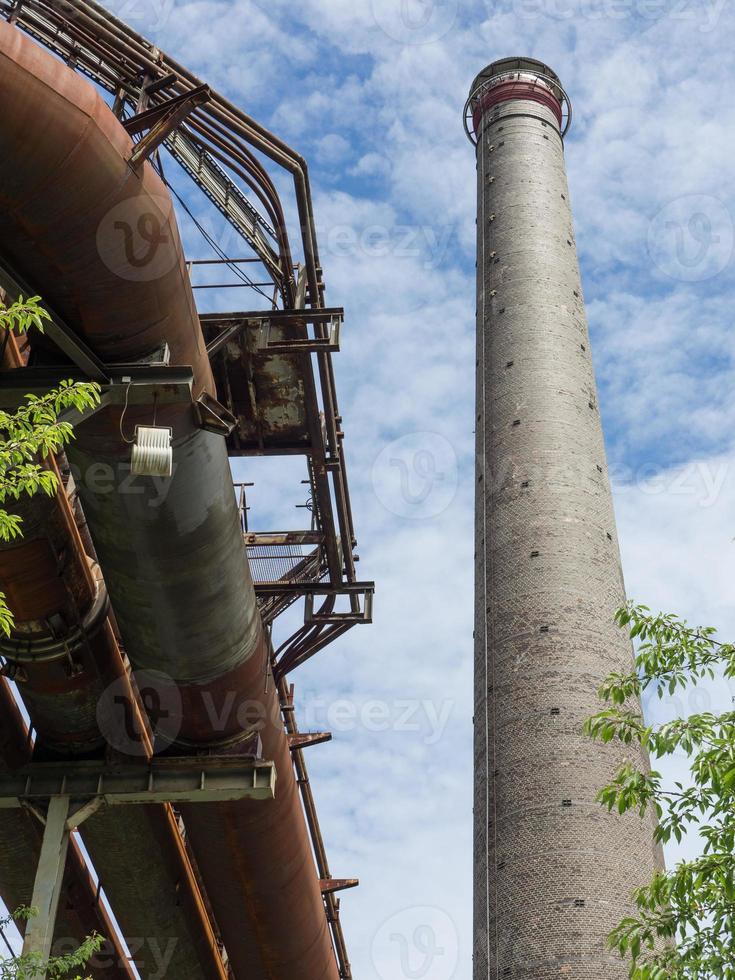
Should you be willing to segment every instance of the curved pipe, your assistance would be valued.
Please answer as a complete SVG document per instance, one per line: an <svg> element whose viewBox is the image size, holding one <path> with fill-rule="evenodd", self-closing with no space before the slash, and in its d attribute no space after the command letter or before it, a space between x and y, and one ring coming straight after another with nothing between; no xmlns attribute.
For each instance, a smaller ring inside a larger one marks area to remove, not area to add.
<svg viewBox="0 0 735 980"><path fill-rule="evenodd" d="M308 168L305 160L282 140L217 93L213 93L213 102L207 106L206 113L227 125L232 124L256 147L269 158L292 174L294 179L312 306L321 306L318 280L319 258L309 184ZM92 34L108 40L118 51L124 52L139 69L150 72L153 77L165 72L167 64L193 87L201 84L197 77L173 59L167 57L158 62L152 57L150 48L124 23L107 12L103 15L94 5L81 0L76 0L74 7L74 19ZM126 42L111 33L104 22L111 19L126 36ZM288 277L291 268L284 267L284 277Z"/></svg>
<svg viewBox="0 0 735 980"><path fill-rule="evenodd" d="M224 439L197 428L191 407L171 406L158 410L158 422L173 428L174 475L164 486L149 479L129 482L129 446L122 440L120 411L106 409L78 428L69 457L125 647L135 669L167 674L181 706L173 706L176 741L201 748L231 743L256 718L265 756L277 763L277 799L268 803L189 807L186 816L189 838L237 980L337 980L337 969L270 665L270 660L247 564ZM172 363L193 366L196 391L212 390L212 380L168 192L149 163L130 169L131 139L92 86L11 27L0 23L0 113L0 206L9 227L5 240L14 264L27 280L40 286L49 304L106 360L143 360L168 343ZM129 433L135 421L151 421L151 412L137 408L125 415L123 431ZM44 141L28 140L29 119Z"/></svg>

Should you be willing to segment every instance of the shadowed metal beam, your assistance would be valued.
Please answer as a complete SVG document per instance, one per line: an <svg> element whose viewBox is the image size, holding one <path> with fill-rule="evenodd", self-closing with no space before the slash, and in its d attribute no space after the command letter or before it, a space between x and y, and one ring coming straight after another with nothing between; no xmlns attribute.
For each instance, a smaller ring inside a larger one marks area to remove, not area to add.
<svg viewBox="0 0 735 980"><path fill-rule="evenodd" d="M246 799L269 799L275 796L275 767L271 762L230 757L211 756L197 760L186 758L160 759L149 765L129 765L113 766L91 761L34 764L11 774L0 775L0 809L20 807L35 801L63 797L78 799L101 797L107 806L172 802L219 802Z"/></svg>
<svg viewBox="0 0 735 980"><path fill-rule="evenodd" d="M51 339L61 351L65 354L83 371L87 378L102 382L107 380L105 368L101 360L49 306L44 301L43 306L51 318L44 321L43 333ZM0 255L0 285L14 300L21 296L25 298L36 295L35 291L16 273Z"/></svg>

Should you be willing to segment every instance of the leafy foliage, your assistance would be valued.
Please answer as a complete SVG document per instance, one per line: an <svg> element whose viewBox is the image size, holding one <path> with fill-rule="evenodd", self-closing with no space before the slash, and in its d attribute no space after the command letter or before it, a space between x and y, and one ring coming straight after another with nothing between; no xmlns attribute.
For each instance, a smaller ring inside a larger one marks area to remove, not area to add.
<svg viewBox="0 0 735 980"><path fill-rule="evenodd" d="M53 495L57 488L57 477L43 462L48 456L61 450L73 436L72 424L58 417L67 409L82 411L99 403L99 386L95 383L64 381L57 388L42 396L26 395L26 403L13 413L0 410L0 540L9 541L21 535L21 518L16 514L10 513L2 506L10 500L19 499L22 494L32 495L38 492ZM42 331L49 314L40 305L39 296L25 300L21 297L17 302L7 307L0 303L0 328L24 334L33 326ZM7 608L5 594L0 591L0 633L9 634L13 624L12 612Z"/></svg>
<svg viewBox="0 0 735 980"><path fill-rule="evenodd" d="M83 977L79 970L85 968L95 953L99 951L104 941L103 937L96 933L85 939L76 949L70 953L45 960L37 954L23 954L0 959L0 980L36 980L41 975L51 980L90 980L87 976ZM12 921L27 920L36 914L36 910L22 906L14 912L12 916L0 920L0 928L4 928Z"/></svg>
<svg viewBox="0 0 735 980"><path fill-rule="evenodd" d="M672 870L656 873L650 884L635 891L636 914L623 920L608 938L610 947L629 959L631 980L735 978L735 712L694 714L657 727L646 725L640 711L629 706L644 694L655 691L659 698L721 673L727 678L735 677L735 645L719 642L712 627L692 629L676 615L654 614L645 606L629 603L615 614L618 624L640 639L634 670L628 674L612 673L601 686L599 696L610 705L588 720L584 729L589 736L607 742L617 739L626 744L638 742L656 759L682 752L690 757L691 785L676 784L673 790L664 789L659 771L643 772L629 763L622 766L609 785L602 789L597 797L609 810L636 811L642 816L653 809L658 819L654 839L664 844L673 837L679 842L691 831L698 832L704 842L704 854L693 860L679 862Z"/></svg>

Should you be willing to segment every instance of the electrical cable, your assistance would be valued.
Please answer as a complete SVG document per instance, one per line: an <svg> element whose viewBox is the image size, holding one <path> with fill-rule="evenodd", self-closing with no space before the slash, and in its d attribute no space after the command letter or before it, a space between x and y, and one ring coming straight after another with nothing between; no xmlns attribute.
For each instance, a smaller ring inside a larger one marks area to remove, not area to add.
<svg viewBox="0 0 735 980"><path fill-rule="evenodd" d="M259 287L239 268L237 264L232 262L210 234L206 230L194 215L186 203L171 185L162 174L163 181L210 246L232 271L243 283L262 295L272 307L272 299Z"/></svg>
<svg viewBox="0 0 735 980"><path fill-rule="evenodd" d="M123 409L120 417L119 426L120 434L123 441L127 444L132 444L135 442L135 438L127 438L124 433L123 424L124 419L128 406L128 400L130 389L132 385L132 377L128 382L126 389Z"/></svg>

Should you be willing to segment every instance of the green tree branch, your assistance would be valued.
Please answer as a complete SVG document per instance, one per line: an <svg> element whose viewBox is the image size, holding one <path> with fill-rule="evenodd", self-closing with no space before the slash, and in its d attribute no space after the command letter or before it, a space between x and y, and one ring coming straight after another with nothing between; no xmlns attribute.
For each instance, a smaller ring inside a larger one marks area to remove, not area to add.
<svg viewBox="0 0 735 980"><path fill-rule="evenodd" d="M693 714L656 727L646 725L639 711L629 708L630 701L654 690L659 697L722 672L728 678L735 676L735 645L719 642L712 627L693 629L676 615L652 614L646 606L629 603L616 613L617 624L628 627L631 637L640 639L632 672L611 674L600 687L599 696L608 706L586 721L585 734L605 742L640 743L656 759L682 752L690 759L691 786L676 782L675 789L664 788L659 771L644 772L627 762L597 795L601 804L620 813L636 810L642 817L652 808L659 820L653 839L664 844L673 837L680 842L689 832L697 832L704 841L703 855L693 860L679 862L673 869L657 873L650 884L634 892L636 914L623 920L609 936L609 945L628 960L630 980L659 980L664 977L685 980L735 979L735 712Z"/></svg>
<svg viewBox="0 0 735 980"><path fill-rule="evenodd" d="M60 413L71 408L81 411L99 404L100 390L95 382L62 381L57 388L41 396L27 395L25 404L12 413L0 411L0 540L10 541L22 535L22 522L19 516L6 510L3 505L24 495L33 495L39 492L52 496L57 490L56 474L42 462L59 451L73 438L73 426L68 422L59 420ZM40 304L39 296L25 300L21 297L9 307L0 303L0 330L4 330L5 342L10 332L25 333L33 326L41 331L49 315ZM0 633L10 635L14 620L4 593L0 591Z"/></svg>

